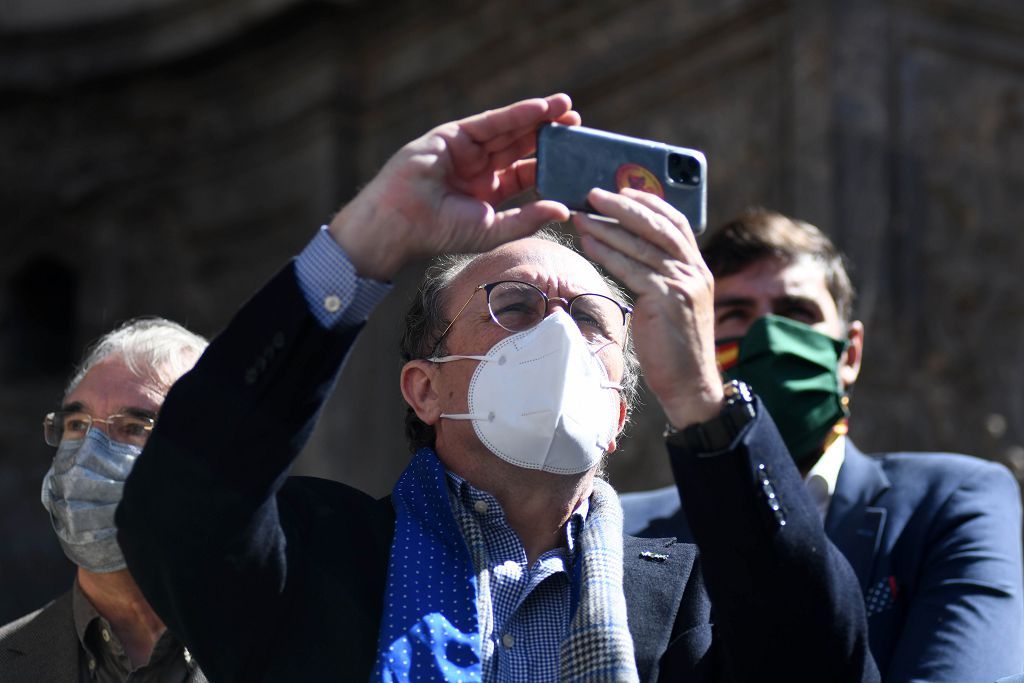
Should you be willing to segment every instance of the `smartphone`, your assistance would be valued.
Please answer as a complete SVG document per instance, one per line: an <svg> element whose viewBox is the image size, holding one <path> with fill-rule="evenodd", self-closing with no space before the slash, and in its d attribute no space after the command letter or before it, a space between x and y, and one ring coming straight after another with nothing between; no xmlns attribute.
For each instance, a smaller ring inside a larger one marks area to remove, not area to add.
<svg viewBox="0 0 1024 683"><path fill-rule="evenodd" d="M544 125L538 130L536 181L537 192L541 198L559 201L572 210L597 214L585 198L594 186L616 193L623 187L634 187L659 196L685 215L694 234L702 233L706 225L706 185L707 163L704 154L700 151L580 126L569 126L553 123Z"/></svg>

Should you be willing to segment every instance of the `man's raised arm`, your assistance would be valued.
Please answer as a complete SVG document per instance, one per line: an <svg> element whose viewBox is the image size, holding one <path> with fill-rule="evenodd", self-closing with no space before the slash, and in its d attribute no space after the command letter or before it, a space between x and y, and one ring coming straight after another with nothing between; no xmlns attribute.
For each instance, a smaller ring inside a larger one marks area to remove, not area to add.
<svg viewBox="0 0 1024 683"><path fill-rule="evenodd" d="M314 562L302 553L308 530L282 524L280 492L290 466L302 448L366 316L383 293L379 286L410 260L446 252L480 250L532 233L547 221L568 219L568 209L554 202L534 202L500 213L495 206L533 185L535 160L520 158L533 150L536 129L542 122L579 123L567 95L533 99L443 125L403 147L292 264L285 267L238 312L197 364L170 392L154 432L127 484L117 517L119 538L130 569L153 606L215 679L238 680L274 651L273 639L288 608L296 562ZM358 512L370 501L354 490L345 500ZM337 539L355 549L370 538ZM317 511L300 518L312 526Z"/></svg>
<svg viewBox="0 0 1024 683"><path fill-rule="evenodd" d="M788 680L870 681L880 678L868 649L867 624L857 579L841 553L827 540L817 512L770 417L756 401L751 405L757 415L718 452L708 453L669 445L670 459L701 554L701 563L715 622L715 659L723 677L742 681L781 678ZM653 195L627 189L616 195L594 189L589 198L595 208L619 221L617 225L579 215L576 220L586 253L626 284L636 294L631 330L645 379L664 410L670 427L679 431L717 419L723 408L724 391L715 360L714 329L714 283L684 216ZM782 501L783 518L771 507L774 500Z"/></svg>

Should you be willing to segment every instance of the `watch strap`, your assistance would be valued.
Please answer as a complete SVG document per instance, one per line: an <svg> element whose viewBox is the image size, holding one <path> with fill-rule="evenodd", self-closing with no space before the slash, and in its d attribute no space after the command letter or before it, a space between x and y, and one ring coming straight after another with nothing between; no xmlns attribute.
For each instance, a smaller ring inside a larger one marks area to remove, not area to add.
<svg viewBox="0 0 1024 683"><path fill-rule="evenodd" d="M748 385L738 380L732 380L723 386L724 394L722 408L719 415L707 421L689 426L680 430L674 429L669 425L665 433L666 440L670 445L683 448L696 453L711 453L727 449L747 424L753 420L756 415L753 393Z"/></svg>

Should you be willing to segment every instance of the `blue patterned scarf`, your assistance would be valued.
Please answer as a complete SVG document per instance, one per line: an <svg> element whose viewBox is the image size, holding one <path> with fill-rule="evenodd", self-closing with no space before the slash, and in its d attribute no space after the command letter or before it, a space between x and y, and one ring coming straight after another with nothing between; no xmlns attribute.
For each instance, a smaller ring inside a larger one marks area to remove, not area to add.
<svg viewBox="0 0 1024 683"><path fill-rule="evenodd" d="M480 640L476 604L476 584L471 557L452 514L447 491L445 470L432 449L419 449L391 492L396 514L395 534L391 550L374 681L481 681Z"/></svg>
<svg viewBox="0 0 1024 683"><path fill-rule="evenodd" d="M481 682L481 632L493 629L486 565L475 571L472 552L482 554L482 537L478 531L464 536L453 514L444 469L432 448L419 449L391 492L397 519L389 563L384 609L373 681L452 681ZM633 648L627 625L625 600L622 589L622 513L616 494L606 482L595 480L589 515L580 537L579 574L579 603L560 651L561 680L581 681L637 681Z"/></svg>

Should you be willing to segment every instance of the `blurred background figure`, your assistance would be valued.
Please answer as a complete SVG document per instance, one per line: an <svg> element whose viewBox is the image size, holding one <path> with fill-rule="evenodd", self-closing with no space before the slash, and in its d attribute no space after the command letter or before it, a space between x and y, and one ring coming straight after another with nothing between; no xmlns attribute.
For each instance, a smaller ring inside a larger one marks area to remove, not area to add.
<svg viewBox="0 0 1024 683"><path fill-rule="evenodd" d="M47 414L44 421L45 442L57 451L43 480L41 496L62 549L77 568L72 588L47 606L0 628L0 679L7 681L119 681L137 680L196 683L207 681L189 654L151 609L128 572L116 538L114 511L121 497L124 482L152 429L168 389L183 374L190 369L206 347L206 340L167 319L134 319L104 336L91 348L69 384L59 410Z"/></svg>
<svg viewBox="0 0 1024 683"><path fill-rule="evenodd" d="M53 455L36 435L38 413L59 395L82 347L139 310L169 318L208 336L225 325L241 300L278 270L282 253L298 253L331 208L355 194L398 147L436 124L540 92L568 91L590 126L702 149L709 159L709 224L718 224L748 205L765 204L819 225L858 264L859 314L872 332L867 362L857 381L857 409L850 435L864 451L907 448L968 452L1024 472L1024 294L1020 284L1020 216L1024 214L1024 4L997 0L946 0L940 3L647 0L578 2L456 3L444 7L410 0L247 0L207 3L190 0L8 0L0 5L0 203L4 218L0 271L0 615L0 624L25 614L68 588L72 574L38 506L39 484ZM397 384L375 381L398 374L397 323L422 269L412 265L396 277L396 292L371 322L341 380L362 387L361 393L336 391L300 464L299 472L330 477L384 496L405 465L404 441L391 427L405 409ZM649 489L672 482L660 437L665 418L649 393L608 469L617 490ZM357 439L380 459L339 459L331 446Z"/></svg>
<svg viewBox="0 0 1024 683"><path fill-rule="evenodd" d="M885 453L867 456L848 439L849 393L860 372L865 336L865 325L852 317L854 291L838 250L816 227L767 210L750 210L708 234L701 251L715 277L715 332L719 367L727 378L748 382L771 414L820 511L827 535L855 568L865 597L872 653L886 681L989 681L1024 668L1024 572L1022 568L1020 488L1004 466L969 456L940 453ZM677 536L688 540L690 532L676 487L622 496L626 532L646 537Z"/></svg>

